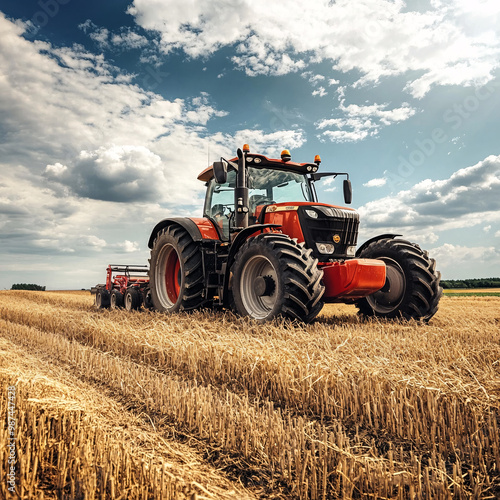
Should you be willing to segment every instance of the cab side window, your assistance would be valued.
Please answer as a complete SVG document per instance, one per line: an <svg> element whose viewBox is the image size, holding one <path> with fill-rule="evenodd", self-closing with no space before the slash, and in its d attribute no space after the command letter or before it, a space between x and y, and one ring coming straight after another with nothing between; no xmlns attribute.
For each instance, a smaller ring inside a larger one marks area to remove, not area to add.
<svg viewBox="0 0 500 500"><path fill-rule="evenodd" d="M211 180L208 189L207 201L205 207L205 216L209 217L216 222L224 235L224 239L229 240L229 228L234 215L234 192L236 177L235 171L228 171L227 182L224 184L217 184L214 179Z"/></svg>

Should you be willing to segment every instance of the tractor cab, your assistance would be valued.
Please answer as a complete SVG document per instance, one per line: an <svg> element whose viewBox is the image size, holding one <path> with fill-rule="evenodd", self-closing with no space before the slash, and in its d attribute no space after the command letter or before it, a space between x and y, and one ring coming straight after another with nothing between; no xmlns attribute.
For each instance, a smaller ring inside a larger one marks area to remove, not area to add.
<svg viewBox="0 0 500 500"><path fill-rule="evenodd" d="M353 258L355 253L359 220L357 212L352 209L319 203L313 183L322 177L344 175L348 177L344 182L344 200L347 204L351 202L352 192L348 174L337 172L317 173L321 162L319 155L315 157L314 163L296 163L291 161L291 156L288 150L282 151L280 159L271 159L259 154L251 154L247 145L244 146L244 161L238 158L216 162L200 174L198 179L206 182L207 192L203 216L210 219L218 229L223 240L230 241L244 227L260 224L272 224L279 225L282 232L311 248L315 257L321 262ZM236 194L239 181L241 197ZM238 223L238 211L241 215Z"/></svg>
<svg viewBox="0 0 500 500"><path fill-rule="evenodd" d="M249 167L247 184L249 189L248 204L248 216L250 225L258 223L264 208L278 203L312 203L316 200L310 181L304 174L282 170L278 170ZM234 191L237 179L236 171L231 167L227 173L226 183L218 184L214 176L207 182L207 192L203 216L215 221L222 233L223 239L230 240L230 228L235 226L235 216Z"/></svg>

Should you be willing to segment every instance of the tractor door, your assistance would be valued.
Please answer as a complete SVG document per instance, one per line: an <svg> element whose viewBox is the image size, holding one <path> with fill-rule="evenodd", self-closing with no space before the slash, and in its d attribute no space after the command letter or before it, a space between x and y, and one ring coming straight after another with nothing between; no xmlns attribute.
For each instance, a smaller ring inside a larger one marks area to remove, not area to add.
<svg viewBox="0 0 500 500"><path fill-rule="evenodd" d="M234 225L234 189L236 185L236 171L230 170L227 175L227 181L223 184L217 184L213 177L208 183L207 193L205 202L204 215L214 221L220 229L224 240L228 241L230 238L230 227Z"/></svg>

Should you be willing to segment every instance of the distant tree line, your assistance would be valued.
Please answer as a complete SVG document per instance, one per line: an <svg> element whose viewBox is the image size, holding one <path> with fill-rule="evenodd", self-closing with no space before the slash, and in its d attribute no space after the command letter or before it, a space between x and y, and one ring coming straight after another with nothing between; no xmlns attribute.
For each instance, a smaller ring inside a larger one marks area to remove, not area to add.
<svg viewBox="0 0 500 500"><path fill-rule="evenodd" d="M482 278L480 279L475 279L453 280L442 280L441 285L444 289L459 288L500 288L500 278Z"/></svg>
<svg viewBox="0 0 500 500"><path fill-rule="evenodd" d="M13 284L11 288L11 290L28 290L41 291L45 291L47 287L34 284L27 284L24 283L20 284Z"/></svg>

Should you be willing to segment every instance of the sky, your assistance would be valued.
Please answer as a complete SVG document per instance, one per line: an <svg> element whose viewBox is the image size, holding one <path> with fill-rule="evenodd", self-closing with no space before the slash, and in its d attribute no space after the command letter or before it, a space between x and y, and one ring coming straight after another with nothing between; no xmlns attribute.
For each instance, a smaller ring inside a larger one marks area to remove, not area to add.
<svg viewBox="0 0 500 500"><path fill-rule="evenodd" d="M157 221L170 216L201 216L205 187L196 177L207 165L223 156L233 157L237 148L248 142L252 151L277 158L283 148L289 149L295 162L311 162L317 153L322 157L321 171L349 171L354 193L352 206L359 210L361 221L358 242L386 232L398 233L430 252L445 280L500 276L500 3L496 0L323 0L270 2L262 0L134 0L106 2L91 0L0 0L0 290L17 283L35 283L51 289L80 289L104 282L107 264L147 264L149 235ZM341 180L319 184L319 201L343 205Z"/></svg>

